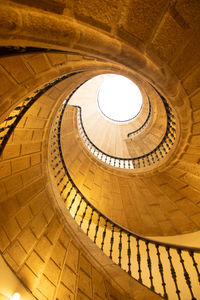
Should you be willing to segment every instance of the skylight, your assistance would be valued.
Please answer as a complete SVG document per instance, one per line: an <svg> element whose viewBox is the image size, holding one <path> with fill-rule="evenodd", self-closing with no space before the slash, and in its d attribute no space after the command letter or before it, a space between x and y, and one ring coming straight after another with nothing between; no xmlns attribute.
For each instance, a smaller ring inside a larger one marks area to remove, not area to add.
<svg viewBox="0 0 200 300"><path fill-rule="evenodd" d="M112 74L108 74L106 77L99 90L97 102L100 110L103 115L108 118L114 121L119 122L126 122L132 119L137 116L141 109L142 105L142 96L140 91L136 84L135 84L130 80L124 76Z"/></svg>

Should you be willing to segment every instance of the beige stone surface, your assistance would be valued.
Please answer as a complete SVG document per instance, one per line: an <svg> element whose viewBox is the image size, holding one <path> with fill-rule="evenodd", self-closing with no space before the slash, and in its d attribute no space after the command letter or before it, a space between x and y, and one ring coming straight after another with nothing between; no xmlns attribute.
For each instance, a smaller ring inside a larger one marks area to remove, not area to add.
<svg viewBox="0 0 200 300"><path fill-rule="evenodd" d="M120 199L122 193L128 201L127 210L132 206L129 193L138 185L137 198L134 205L138 219L136 223L141 226L141 220L145 220L152 231L164 234L174 234L178 232L195 231L199 228L199 204L200 200L199 189L199 139L198 124L200 117L198 101L199 85L199 0L180 0L175 3L159 1L155 1L150 6L148 1L104 1L89 1L87 5L82 1L73 1L69 3L61 0L50 1L24 1L1 2L0 27L0 45L40 47L67 50L78 52L76 56L61 54L37 54L1 57L0 62L1 84L0 91L1 109L1 121L28 95L45 83L75 69L93 70L103 72L107 69L111 70L115 62L125 66L115 65L121 71L136 72L156 86L172 103L179 117L181 130L180 145L174 158L176 165L170 164L165 169L136 180L134 185L130 183L135 179L131 178L120 189L117 181L113 180L114 176L105 175L105 180L100 179L107 170L97 171L98 175L92 181L92 176L99 167L95 164L87 165L84 155L80 155L81 167L85 169L88 177L84 183L84 172L79 170L80 166L75 160L73 172L79 175L78 182L92 199L91 187L102 201L104 197L110 204L108 211L111 216L114 202L109 195L112 184L116 189L116 199ZM91 278L94 299L108 299L117 298L120 293L117 287L115 292L106 282L110 278L100 271L85 272L85 261L79 268L81 247L74 239L73 233L64 231L50 199L45 192L47 176L44 169L38 168L31 170L31 166L45 166L46 158L44 150L46 142L44 136L54 103L61 102L60 97L65 88L55 90L49 93L48 101L50 109L42 101L22 119L11 137L0 162L1 220L2 225L0 242L1 250L6 261L38 299L89 299L90 284L87 292L78 291L79 275L84 273L89 284ZM130 294L135 299L148 299L159 298L148 291L137 286ZM68 267L65 260L68 250L76 246L74 263ZM42 261L45 268L49 266L44 274L36 262L34 272L28 264L30 258ZM95 59L109 59L110 62L81 59L80 53L95 56ZM55 252L57 247L63 247L63 260L57 260ZM54 278L50 271L52 265L63 274ZM64 271L73 273L72 282L68 282ZM120 214L122 203L117 205L116 214ZM69 84L71 88L76 87L78 80ZM35 144L32 149L27 146L30 142ZM119 299L126 299L125 293ZM30 177L33 170L33 183ZM74 151L74 156L74 160L78 152ZM128 185L130 191L125 194ZM31 220L34 216L35 226ZM105 185L105 191L100 189ZM145 204L141 199L146 199Z"/></svg>

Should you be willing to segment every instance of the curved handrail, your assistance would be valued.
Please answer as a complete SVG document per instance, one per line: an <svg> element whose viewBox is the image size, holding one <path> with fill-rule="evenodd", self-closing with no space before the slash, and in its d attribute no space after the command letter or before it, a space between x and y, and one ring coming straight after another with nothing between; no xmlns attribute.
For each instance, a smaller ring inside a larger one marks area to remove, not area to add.
<svg viewBox="0 0 200 300"><path fill-rule="evenodd" d="M83 72L86 72L81 70L76 72L69 73L66 75L61 76L50 82L46 84L41 88L34 91L32 96L26 97L9 115L0 125L0 155L1 155L6 144L14 129L17 125L23 116L27 111L35 102L36 100L52 87L59 83L60 82L70 77Z"/></svg>
<svg viewBox="0 0 200 300"><path fill-rule="evenodd" d="M151 105L151 103L149 97L146 92L145 90L145 92L148 100L149 108L149 109L147 117L143 124L137 129L133 131L128 133L127 136L128 138L137 134L140 132L146 127L150 120L152 110Z"/></svg>
<svg viewBox="0 0 200 300"><path fill-rule="evenodd" d="M173 113L171 108L165 98L154 88L160 97L164 105L166 111L167 119L167 126L165 134L160 143L151 151L143 155L135 157L129 158L124 158L111 155L106 153L96 146L90 139L87 134L83 124L82 118L81 107L76 105L72 105L78 108L77 120L79 132L81 136L84 143L91 153L95 156L100 160L109 165L120 168L129 169L137 169L147 167L159 162L167 155L172 148L174 144L176 137L176 126L175 117Z"/></svg>
<svg viewBox="0 0 200 300"><path fill-rule="evenodd" d="M58 121L53 124L53 131L51 142L52 151L51 152L53 173L61 196L72 216L83 230L101 249L106 254L123 269L140 282L166 299L181 299L182 294L189 295L187 299L197 300L200 293L193 287L200 283L200 273L197 261L200 257L200 248L183 246L157 241L134 233L118 224L106 216L89 202L74 183L69 173L65 164L60 141L60 132L62 119L65 108L70 98L71 94L63 104L57 116ZM188 275L192 272L191 277Z"/></svg>

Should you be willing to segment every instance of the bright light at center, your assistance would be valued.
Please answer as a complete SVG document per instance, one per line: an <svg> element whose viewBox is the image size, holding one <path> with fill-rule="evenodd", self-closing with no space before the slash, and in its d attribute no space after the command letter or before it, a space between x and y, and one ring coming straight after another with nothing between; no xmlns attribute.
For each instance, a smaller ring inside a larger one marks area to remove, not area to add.
<svg viewBox="0 0 200 300"><path fill-rule="evenodd" d="M119 75L109 74L102 84L99 90L98 99L99 108L104 115L113 121L124 122L128 121L135 117L140 111L142 104L142 97L141 93L139 89L132 81L125 77Z"/></svg>

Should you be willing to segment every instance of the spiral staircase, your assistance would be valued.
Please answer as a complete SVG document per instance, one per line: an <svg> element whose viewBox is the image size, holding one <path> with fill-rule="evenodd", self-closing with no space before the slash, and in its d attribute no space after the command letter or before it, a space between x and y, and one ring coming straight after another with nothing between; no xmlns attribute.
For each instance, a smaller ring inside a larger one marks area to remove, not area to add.
<svg viewBox="0 0 200 300"><path fill-rule="evenodd" d="M0 277L0 299L7 299L15 292L20 292L23 299L192 299L200 299L200 256L199 229L200 223L199 152L199 124L200 120L199 89L199 33L200 1L111 1L76 1L68 2L64 0L44 1L17 0L0 3L1 83L0 91L1 103L0 126L1 158L0 162L1 220L0 235L1 265L4 275ZM95 111L97 92L105 74L119 74L127 77L139 86L143 97L143 106L137 117L125 124L118 124L107 120Z"/></svg>

